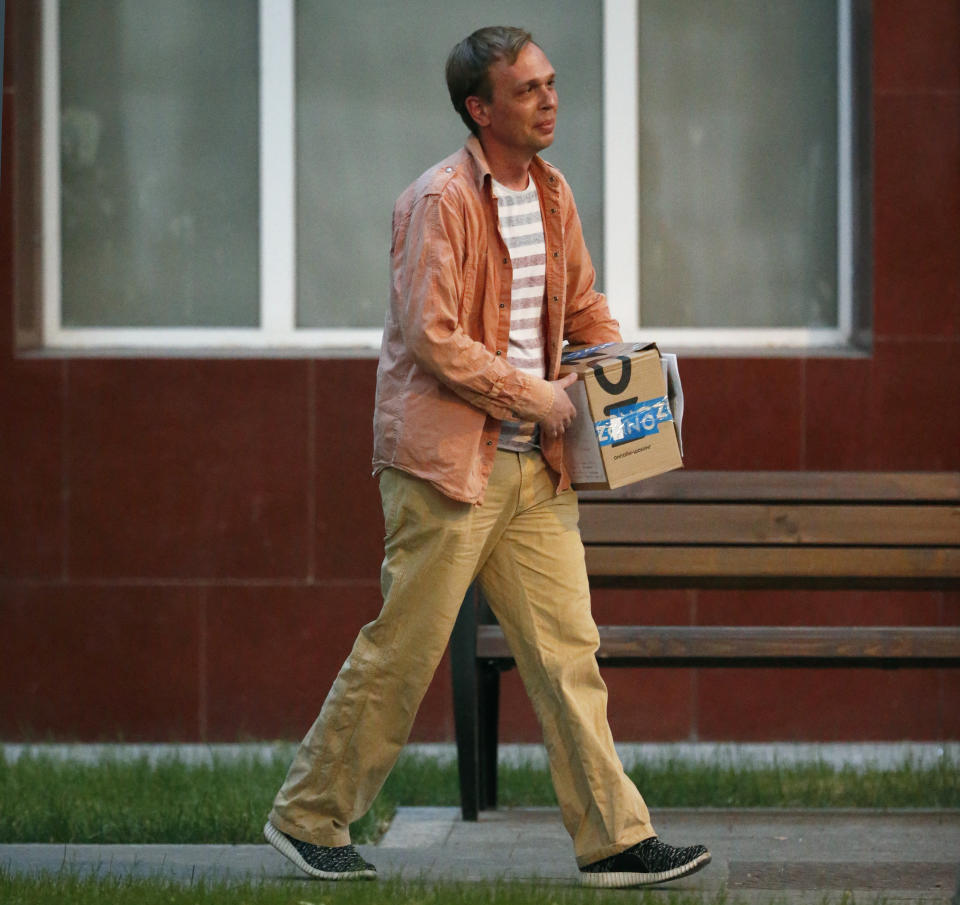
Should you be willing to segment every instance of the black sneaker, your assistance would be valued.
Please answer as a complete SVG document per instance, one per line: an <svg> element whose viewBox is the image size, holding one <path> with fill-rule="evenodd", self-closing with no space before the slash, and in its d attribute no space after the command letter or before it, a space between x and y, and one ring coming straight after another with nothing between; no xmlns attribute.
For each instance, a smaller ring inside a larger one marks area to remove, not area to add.
<svg viewBox="0 0 960 905"><path fill-rule="evenodd" d="M655 835L618 854L580 868L581 885L608 888L617 888L657 883L675 879L694 873L710 863L711 855L703 845L678 848L663 843Z"/></svg>
<svg viewBox="0 0 960 905"><path fill-rule="evenodd" d="M279 830L269 820L264 827L264 836L271 845L303 871L316 878L330 880L376 879L376 868L364 860L352 845L333 847L320 846L298 840Z"/></svg>

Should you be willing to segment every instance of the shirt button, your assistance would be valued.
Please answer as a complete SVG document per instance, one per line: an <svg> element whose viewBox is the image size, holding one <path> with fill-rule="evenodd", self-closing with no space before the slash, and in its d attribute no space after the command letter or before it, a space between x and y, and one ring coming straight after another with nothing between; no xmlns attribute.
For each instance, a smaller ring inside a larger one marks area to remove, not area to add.
<svg viewBox="0 0 960 905"><path fill-rule="evenodd" d="M509 258L505 257L503 259L503 264L507 264L508 263L508 259Z"/></svg>
<svg viewBox="0 0 960 905"><path fill-rule="evenodd" d="M555 302L559 301L559 300L558 296L554 295L552 299Z"/></svg>
<svg viewBox="0 0 960 905"><path fill-rule="evenodd" d="M559 257L559 253L560 252L556 251L553 254L554 259Z"/></svg>
<svg viewBox="0 0 960 905"><path fill-rule="evenodd" d="M451 173L453 171L452 167L447 167L446 170L447 173Z"/></svg>
<svg viewBox="0 0 960 905"><path fill-rule="evenodd" d="M504 303L500 303L499 305L500 309L504 309L505 308L505 304Z"/></svg>
<svg viewBox="0 0 960 905"><path fill-rule="evenodd" d="M496 353L497 356L501 356L502 353L501 350L497 350Z"/></svg>
<svg viewBox="0 0 960 905"><path fill-rule="evenodd" d="M558 209L554 208L551 208L551 213L554 214L558 213Z"/></svg>
<svg viewBox="0 0 960 905"><path fill-rule="evenodd" d="M493 445L493 441L491 440L486 441L486 443L488 447Z"/></svg>

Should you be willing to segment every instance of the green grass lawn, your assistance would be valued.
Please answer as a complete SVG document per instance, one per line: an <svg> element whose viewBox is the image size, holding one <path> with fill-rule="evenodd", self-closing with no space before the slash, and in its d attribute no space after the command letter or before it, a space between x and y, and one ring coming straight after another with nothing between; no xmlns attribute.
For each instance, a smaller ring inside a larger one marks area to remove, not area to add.
<svg viewBox="0 0 960 905"><path fill-rule="evenodd" d="M284 751L267 761L255 758L215 760L211 765L188 764L173 757L156 763L105 757L93 765L29 754L10 764L0 759L0 842L109 843L260 843L262 826L274 794L286 772L290 754ZM575 886L504 882L491 884L415 883L391 880L374 883L317 884L310 881L185 882L165 879L61 874L32 877L12 874L0 864L0 901L6 905L296 905L529 905L623 905L625 892L581 889ZM725 762L709 764L670 761L642 762L629 771L652 807L960 807L960 768L947 758L935 765L921 767L908 762L893 770L838 768L822 763L754 767ZM420 756L403 756L369 814L351 828L356 842L376 841L399 805L457 805L458 793L456 765ZM501 806L548 806L556 803L546 769L528 765L500 767ZM640 905L738 905L739 899L721 892L711 899L660 890L630 890L630 902ZM837 905L853 905L845 896Z"/></svg>
<svg viewBox="0 0 960 905"><path fill-rule="evenodd" d="M212 765L189 764L173 758L152 765L145 759L130 761L106 757L93 765L26 754L11 764L0 759L0 842L114 843L262 843L261 830L275 792L285 775L289 760L285 752L265 761L254 758L215 761ZM628 771L652 809L667 807L855 807L878 808L927 807L960 808L960 766L947 758L934 765L918 767L908 762L893 770L837 768L824 763L750 767L727 762L698 764L682 761L656 761L639 764ZM389 823L397 806L458 804L457 764L419 756L403 756L368 814L351 828L355 842L375 842ZM556 803L546 768L502 765L499 774L501 806L549 806Z"/></svg>

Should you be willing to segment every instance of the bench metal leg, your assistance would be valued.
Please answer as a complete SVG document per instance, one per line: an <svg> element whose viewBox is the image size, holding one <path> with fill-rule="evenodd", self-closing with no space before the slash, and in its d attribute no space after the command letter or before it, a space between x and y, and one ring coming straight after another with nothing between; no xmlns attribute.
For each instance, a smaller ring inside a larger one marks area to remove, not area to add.
<svg viewBox="0 0 960 905"><path fill-rule="evenodd" d="M498 783L497 768L500 671L493 663L480 663L478 670L479 712L479 749L481 792L481 810L497 809Z"/></svg>
<svg viewBox="0 0 960 905"><path fill-rule="evenodd" d="M477 604L475 587L471 586L461 606L450 641L455 724L462 816L464 821L476 821L481 804L479 692L476 653Z"/></svg>
<svg viewBox="0 0 960 905"><path fill-rule="evenodd" d="M479 588L475 583L468 591L461 606L450 641L452 669L455 726L462 815L464 821L477 821L479 810L496 809L498 796L497 766L500 672L496 663L478 661L476 654L477 626L482 622L493 621Z"/></svg>

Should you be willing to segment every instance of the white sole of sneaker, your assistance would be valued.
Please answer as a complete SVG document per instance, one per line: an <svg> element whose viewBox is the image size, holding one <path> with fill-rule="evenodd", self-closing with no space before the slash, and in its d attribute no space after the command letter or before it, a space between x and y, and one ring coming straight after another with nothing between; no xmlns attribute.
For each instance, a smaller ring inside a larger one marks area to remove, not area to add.
<svg viewBox="0 0 960 905"><path fill-rule="evenodd" d="M625 888L659 883L677 879L694 873L707 866L711 860L711 854L708 851L687 863L671 870L653 873L620 872L600 873L580 873L580 885L596 888Z"/></svg>
<svg viewBox="0 0 960 905"><path fill-rule="evenodd" d="M268 843L300 869L311 876L319 879L339 881L350 880L376 879L377 875L375 870L369 870L334 872L323 871L310 865L301 855L293 844L275 827L269 821L265 824L263 832Z"/></svg>

